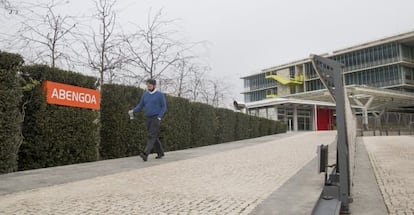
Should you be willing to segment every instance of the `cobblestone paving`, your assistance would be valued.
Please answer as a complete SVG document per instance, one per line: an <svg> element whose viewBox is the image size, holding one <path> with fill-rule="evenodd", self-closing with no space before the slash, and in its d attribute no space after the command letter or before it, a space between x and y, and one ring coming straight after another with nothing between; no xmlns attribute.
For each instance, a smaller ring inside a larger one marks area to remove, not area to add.
<svg viewBox="0 0 414 215"><path fill-rule="evenodd" d="M278 140L190 159L167 163L160 165L64 184L0 196L0 214L248 214L255 207L316 156L316 146L320 144L329 144L335 140L335 132L318 132L316 133L304 133Z"/></svg>
<svg viewBox="0 0 414 215"><path fill-rule="evenodd" d="M391 215L414 215L414 137L410 136L403 136L393 137L389 136L387 137L364 137L364 142L367 148L371 162L373 166L376 177L378 183L388 210Z"/></svg>

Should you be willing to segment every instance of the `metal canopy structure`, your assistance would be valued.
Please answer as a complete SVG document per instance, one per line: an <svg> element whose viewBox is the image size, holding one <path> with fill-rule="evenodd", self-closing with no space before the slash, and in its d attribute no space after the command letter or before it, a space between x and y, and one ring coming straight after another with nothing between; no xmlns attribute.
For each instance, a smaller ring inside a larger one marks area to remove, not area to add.
<svg viewBox="0 0 414 215"><path fill-rule="evenodd" d="M346 86L346 94L351 105L351 107L363 116L363 122L364 130L368 129L368 114L379 115L385 112L414 113L414 93L405 92L401 92L393 90L384 89L365 86L360 86L353 85L349 86ZM311 92L301 93L288 96L285 98L294 99L304 99L328 102L334 102L332 97L327 89Z"/></svg>
<svg viewBox="0 0 414 215"><path fill-rule="evenodd" d="M351 85L346 87L347 95L350 100L351 106L356 107L361 105L354 100L358 99L364 105L372 96L372 101L368 107L368 111L381 111L385 109L390 110L403 110L411 112L414 112L414 93L400 92L393 90L384 89L366 86L361 86ZM327 89L310 92L293 94L285 97L285 98L296 99L302 99L319 101L330 102L334 102Z"/></svg>
<svg viewBox="0 0 414 215"><path fill-rule="evenodd" d="M265 106L271 106L283 104L297 104L312 105L325 106L329 107L333 107L336 105L335 104L331 102L327 102L314 100L296 99L292 98L271 98L273 99L268 99L255 102L248 103L246 106L249 108L257 108Z"/></svg>

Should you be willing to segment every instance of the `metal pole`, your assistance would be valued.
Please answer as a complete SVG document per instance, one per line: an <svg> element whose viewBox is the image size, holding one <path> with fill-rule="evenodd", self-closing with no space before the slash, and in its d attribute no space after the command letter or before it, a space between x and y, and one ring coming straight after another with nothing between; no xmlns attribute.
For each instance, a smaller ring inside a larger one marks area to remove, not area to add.
<svg viewBox="0 0 414 215"><path fill-rule="evenodd" d="M338 187L339 189L337 194L338 202L340 202L342 213L349 213L350 193L350 188L349 149L346 113L346 108L350 108L349 101L346 103L347 96L343 76L343 65L340 63L327 58L325 58L314 55L310 57L313 65L322 82L330 93L336 104L337 140L337 153L336 172L331 173L332 180L337 180L339 175ZM328 190L332 190L333 186L325 186L323 193ZM318 208L322 208L325 206L321 206ZM317 208L316 211L320 211Z"/></svg>

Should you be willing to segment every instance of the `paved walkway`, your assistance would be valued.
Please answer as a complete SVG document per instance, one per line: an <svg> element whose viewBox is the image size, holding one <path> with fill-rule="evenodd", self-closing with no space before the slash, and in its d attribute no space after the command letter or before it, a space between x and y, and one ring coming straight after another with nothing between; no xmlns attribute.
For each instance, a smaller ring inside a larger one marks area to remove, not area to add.
<svg viewBox="0 0 414 215"><path fill-rule="evenodd" d="M352 214L375 215L387 215L389 214L385 204L380 190L377 183L375 173L369 159L369 156L364 143L364 138L357 138L356 150L354 164L355 164L355 168L353 172L352 179L353 186L351 189L351 194L354 202L350 204L350 207Z"/></svg>
<svg viewBox="0 0 414 215"><path fill-rule="evenodd" d="M172 152L168 152L169 155L160 160L151 159L155 156L150 157L151 162L143 162L139 156L133 157L105 160L94 162L40 169L17 172L0 176L0 196L6 194L29 190L44 187L82 180L107 175L150 167L176 161L189 159L240 148L271 141L279 141L297 134L298 133L283 133L285 134L280 134L245 140L237 141L209 146L194 148Z"/></svg>
<svg viewBox="0 0 414 215"><path fill-rule="evenodd" d="M249 214L258 205L287 181L314 158L316 154L316 146L320 144L331 144L335 138L335 132L310 132L291 135L278 135L233 143L167 153L165 159L157 160L151 159L145 163L136 158L126 158L137 168L125 167L120 172L110 171L95 163L89 164L98 168L104 169L103 176L99 176L99 171L94 174L88 174L84 173L88 168L88 164L74 165L57 169L63 174L67 171L74 173L78 167L84 179L70 176L68 181L58 177L53 178L54 183L45 183L41 186L32 185L21 191L8 187L0 197L0 214ZM45 177L45 170L35 170L25 177L23 172L1 176L0 180L9 180L18 179L23 181L28 177L39 174ZM312 208L308 208L301 214L310 214ZM44 177L43 181L51 181ZM113 161L102 162L108 164ZM88 169L92 172L97 170Z"/></svg>
<svg viewBox="0 0 414 215"><path fill-rule="evenodd" d="M376 177L379 186L385 203L390 215L398 215L402 214L407 215L414 215L414 136L382 136L380 137L364 137L363 141L366 146Z"/></svg>
<svg viewBox="0 0 414 215"><path fill-rule="evenodd" d="M335 141L336 132L305 132L283 134L167 153L164 159L156 160L151 156L149 162L144 162L138 157L134 157L20 172L0 176L0 214L224 214L249 214L253 215L266 214L310 214L323 186L323 175L316 174L316 145L329 144ZM414 214L414 139L411 135L382 137L365 137L358 139L356 150L353 195L355 201L351 205L352 214ZM330 152L334 152L334 147L330 147Z"/></svg>

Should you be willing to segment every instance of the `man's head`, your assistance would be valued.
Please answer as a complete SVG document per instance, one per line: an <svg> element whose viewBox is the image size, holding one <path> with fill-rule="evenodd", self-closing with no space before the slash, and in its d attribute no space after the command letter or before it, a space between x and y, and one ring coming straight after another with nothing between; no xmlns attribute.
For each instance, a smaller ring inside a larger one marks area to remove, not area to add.
<svg viewBox="0 0 414 215"><path fill-rule="evenodd" d="M147 79L146 81L147 89L152 92L155 88L156 84L156 80L154 79Z"/></svg>

